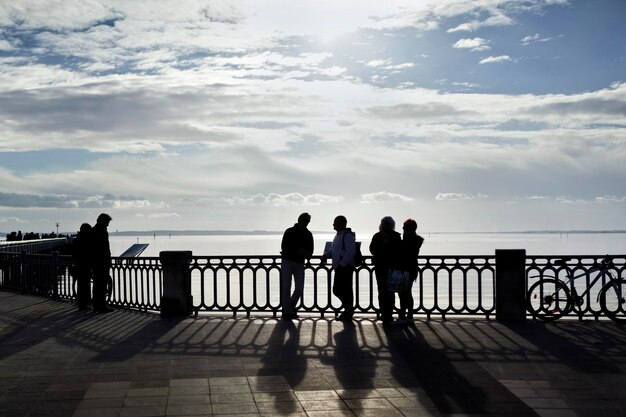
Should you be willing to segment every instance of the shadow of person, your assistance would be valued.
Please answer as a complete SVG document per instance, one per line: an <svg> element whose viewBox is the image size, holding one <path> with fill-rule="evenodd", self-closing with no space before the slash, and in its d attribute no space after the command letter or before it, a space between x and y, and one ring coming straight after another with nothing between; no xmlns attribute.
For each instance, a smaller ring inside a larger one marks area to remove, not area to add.
<svg viewBox="0 0 626 417"><path fill-rule="evenodd" d="M441 335L428 323L421 325L402 328L385 325L384 330L388 340L390 353L392 357L392 375L400 382L406 377L406 372L410 371L417 382L413 398L420 408L436 407L442 414L476 414L497 415L509 412L505 407L515 407L515 417L537 417L536 413L471 358L461 351L444 347L437 348L425 339L420 329L432 332L433 343L441 343ZM428 397L424 398L420 392Z"/></svg>
<svg viewBox="0 0 626 417"><path fill-rule="evenodd" d="M620 367L613 362L607 354L612 347L619 346L624 346L625 337L617 338L608 334L606 329L612 327L610 322L607 326L599 325L595 322L540 323L503 323L505 327L539 348L542 352L546 352L558 359L560 363L585 374L617 374L621 372ZM587 324L595 323L591 326Z"/></svg>
<svg viewBox="0 0 626 417"><path fill-rule="evenodd" d="M268 382L262 386L254 393L255 399L261 411L274 414L288 414L298 412L302 410L292 391L292 387L297 386L303 379L307 369L307 361L300 348L300 329L291 321L283 321L279 320L275 325L267 342L267 348L261 360L263 366L258 372L259 380ZM264 404L269 398L273 398L273 405L269 408ZM286 380L288 386L281 382Z"/></svg>
<svg viewBox="0 0 626 417"><path fill-rule="evenodd" d="M336 382L331 384L338 392L341 397L351 409L361 409L360 403L369 397L370 392L374 389L374 378L376 371L376 357L360 344L358 338L358 333L361 323L353 321L341 322L341 330L334 333L333 338L335 349L332 357L322 358L323 363L332 365L335 372ZM333 324L338 323L334 320Z"/></svg>

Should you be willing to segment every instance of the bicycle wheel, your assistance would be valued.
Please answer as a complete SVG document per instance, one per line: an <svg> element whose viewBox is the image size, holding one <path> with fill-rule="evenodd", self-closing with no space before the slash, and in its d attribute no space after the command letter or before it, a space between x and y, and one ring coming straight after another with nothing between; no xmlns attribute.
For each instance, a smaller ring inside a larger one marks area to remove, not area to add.
<svg viewBox="0 0 626 417"><path fill-rule="evenodd" d="M527 308L533 317L545 321L551 321L556 320L567 314L572 309L572 302L570 292L566 285L557 279L548 278L542 279L531 286L528 291L527 298Z"/></svg>
<svg viewBox="0 0 626 417"><path fill-rule="evenodd" d="M621 278L608 282L600 291L600 305L602 310L606 316L619 323L626 323L626 279Z"/></svg>

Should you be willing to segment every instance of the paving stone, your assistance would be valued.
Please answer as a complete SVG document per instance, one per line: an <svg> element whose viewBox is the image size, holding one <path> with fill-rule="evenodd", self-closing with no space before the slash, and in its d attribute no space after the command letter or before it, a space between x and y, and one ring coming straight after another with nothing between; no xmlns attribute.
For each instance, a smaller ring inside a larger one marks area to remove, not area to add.
<svg viewBox="0 0 626 417"><path fill-rule="evenodd" d="M415 327L404 329L388 328L361 316L349 326L317 317L304 318L295 323L300 343L292 346L280 337L282 322L271 318L219 317L209 316L179 320L164 320L154 314L120 310L110 315L79 315L72 304L0 292L0 416L41 417L146 415L193 416L225 415L322 417L327 416L388 416L479 417L484 415L514 417L609 417L626 415L626 391L622 388L626 370L626 333L612 323L601 321L507 324L484 320L460 319L417 321ZM32 319L25 313L31 305L38 306L38 315ZM11 296L13 308L2 302Z"/></svg>
<svg viewBox="0 0 626 417"><path fill-rule="evenodd" d="M204 415L208 415L212 414L212 409L211 404L168 404L166 414L169 416L181 416Z"/></svg>

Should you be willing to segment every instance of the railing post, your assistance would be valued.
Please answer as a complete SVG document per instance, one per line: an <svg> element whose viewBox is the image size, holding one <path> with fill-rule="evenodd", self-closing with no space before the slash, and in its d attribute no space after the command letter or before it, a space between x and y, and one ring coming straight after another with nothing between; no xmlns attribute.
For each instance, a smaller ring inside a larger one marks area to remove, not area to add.
<svg viewBox="0 0 626 417"><path fill-rule="evenodd" d="M524 321L526 317L525 295L526 295L525 265L526 251L522 249L495 250L496 262L496 320L505 321Z"/></svg>
<svg viewBox="0 0 626 417"><path fill-rule="evenodd" d="M48 276L48 282L52 287L52 298L59 298L58 286L59 284L59 266L58 257L59 251L52 251L52 272L51 276Z"/></svg>
<svg viewBox="0 0 626 417"><path fill-rule="evenodd" d="M159 253L162 266L163 276L163 295L161 299L161 317L182 316L187 316L191 314L193 309L193 298L191 292L191 273L190 266L192 255L192 251L163 251Z"/></svg>

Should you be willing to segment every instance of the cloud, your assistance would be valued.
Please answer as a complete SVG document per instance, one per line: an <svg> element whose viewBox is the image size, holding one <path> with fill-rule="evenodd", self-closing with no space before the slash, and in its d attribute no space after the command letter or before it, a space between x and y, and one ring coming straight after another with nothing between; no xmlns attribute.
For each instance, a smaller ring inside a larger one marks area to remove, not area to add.
<svg viewBox="0 0 626 417"><path fill-rule="evenodd" d="M0 223L25 223L26 221L17 217L0 217Z"/></svg>
<svg viewBox="0 0 626 417"><path fill-rule="evenodd" d="M513 59L508 55L502 55L500 56L490 56L486 58L481 59L479 62L481 64L498 63L509 62L513 62Z"/></svg>
<svg viewBox="0 0 626 417"><path fill-rule="evenodd" d="M547 42L553 39L552 37L544 37L542 38L537 32L536 34L528 36L525 37L521 39L521 44L525 46L526 46L532 43L543 42Z"/></svg>
<svg viewBox="0 0 626 417"><path fill-rule="evenodd" d="M506 26L512 25L516 22L499 9L491 9L491 16L483 20L475 20L468 22L463 23L455 27L451 28L446 32L451 33L462 31L472 32L485 27Z"/></svg>
<svg viewBox="0 0 626 417"><path fill-rule="evenodd" d="M600 196L595 198L595 201L601 203L625 203L626 201L626 196L619 197L615 196Z"/></svg>
<svg viewBox="0 0 626 417"><path fill-rule="evenodd" d="M142 218L154 219L173 218L181 218L180 214L173 212L169 212L171 213L139 213L135 214L135 217Z"/></svg>
<svg viewBox="0 0 626 417"><path fill-rule="evenodd" d="M482 38L477 37L471 39L467 38L458 40L453 46L455 48L466 49L470 49L473 51L483 51L491 49L489 45L489 41Z"/></svg>
<svg viewBox="0 0 626 417"><path fill-rule="evenodd" d="M436 102L419 104L399 104L388 106L381 106L371 107L364 110L365 113L372 117L387 119L403 119L408 118L416 120L422 120L435 119L439 120L472 115L472 111L461 110L448 103Z"/></svg>
<svg viewBox="0 0 626 417"><path fill-rule="evenodd" d="M261 193L246 197L226 197L219 199L229 205L237 206L239 205L262 206L306 206L313 205L313 206L331 203L338 203L344 200L342 196L336 196L320 194L314 194L306 195L299 193L277 194L278 193L260 194Z"/></svg>
<svg viewBox="0 0 626 417"><path fill-rule="evenodd" d="M379 192L362 194L360 198L361 203L369 204L370 203L398 202L409 202L414 200L413 198L409 197L399 194L383 191Z"/></svg>
<svg viewBox="0 0 626 417"><path fill-rule="evenodd" d="M2 39L0 39L0 51L5 51L7 52L16 50L16 47L6 40Z"/></svg>
<svg viewBox="0 0 626 417"><path fill-rule="evenodd" d="M29 208L33 207L40 208L61 208L65 209L72 208L144 208L150 206L150 202L144 199L129 196L117 197L110 194L81 197L66 195L42 195L26 194L8 193L0 192L0 206L20 208Z"/></svg>
<svg viewBox="0 0 626 417"><path fill-rule="evenodd" d="M489 196L480 193L475 195L471 195L463 193L439 193L435 196L435 200L443 201L446 200L464 200L485 199Z"/></svg>
<svg viewBox="0 0 626 417"><path fill-rule="evenodd" d="M557 203L569 205L580 205L587 204L590 202L589 201L582 199L577 199L566 196L559 196L561 197L556 197L555 200Z"/></svg>

